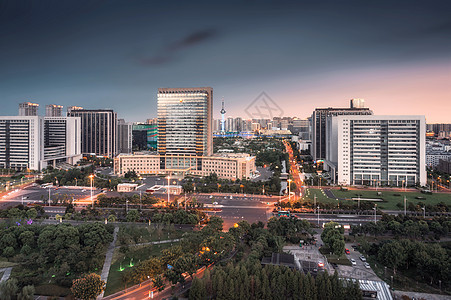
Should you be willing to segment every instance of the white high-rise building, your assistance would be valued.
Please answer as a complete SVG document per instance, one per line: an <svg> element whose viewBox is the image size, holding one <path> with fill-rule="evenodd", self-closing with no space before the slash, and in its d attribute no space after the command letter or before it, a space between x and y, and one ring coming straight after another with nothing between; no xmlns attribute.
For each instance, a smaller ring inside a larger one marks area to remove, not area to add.
<svg viewBox="0 0 451 300"><path fill-rule="evenodd" d="M50 104L48 105L46 105L46 116L49 117L62 117L62 113L63 107L62 105Z"/></svg>
<svg viewBox="0 0 451 300"><path fill-rule="evenodd" d="M39 104L35 103L28 102L24 102L19 104L19 116L37 116L38 114L38 112Z"/></svg>
<svg viewBox="0 0 451 300"><path fill-rule="evenodd" d="M49 165L55 166L59 163L65 162L75 164L81 157L80 139L81 141L80 118L25 116L0 116L0 168L9 168L21 170L25 169L38 170L45 168Z"/></svg>
<svg viewBox="0 0 451 300"><path fill-rule="evenodd" d="M425 139L426 125L424 116L388 116L366 115L344 115L340 116L332 116L327 119L327 136L326 140L327 150L326 164L331 173L332 180L336 183L346 185L381 185L400 186L420 184L426 186Z"/></svg>

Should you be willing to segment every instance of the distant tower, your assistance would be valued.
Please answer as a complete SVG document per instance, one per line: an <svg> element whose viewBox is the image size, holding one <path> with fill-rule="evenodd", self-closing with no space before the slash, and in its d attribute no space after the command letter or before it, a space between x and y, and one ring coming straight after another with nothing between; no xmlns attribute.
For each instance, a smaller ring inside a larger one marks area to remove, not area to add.
<svg viewBox="0 0 451 300"><path fill-rule="evenodd" d="M221 114L221 133L225 133L225 114L226 112L224 106L224 98L222 98L222 108L220 112Z"/></svg>

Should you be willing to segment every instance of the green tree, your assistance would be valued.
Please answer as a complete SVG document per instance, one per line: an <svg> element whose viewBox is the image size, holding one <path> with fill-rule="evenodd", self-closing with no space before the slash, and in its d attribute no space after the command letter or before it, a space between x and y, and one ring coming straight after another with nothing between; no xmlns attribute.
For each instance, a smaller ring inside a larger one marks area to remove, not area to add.
<svg viewBox="0 0 451 300"><path fill-rule="evenodd" d="M165 284L163 278L162 279L161 275L156 275L152 280L153 286L160 292L164 290L165 286Z"/></svg>
<svg viewBox="0 0 451 300"><path fill-rule="evenodd" d="M401 244L397 241L393 241L383 245L379 250L378 257L379 261L383 262L387 265L393 268L394 274L396 274L396 269L400 266L404 264L407 257L407 255L404 250Z"/></svg>
<svg viewBox="0 0 451 300"><path fill-rule="evenodd" d="M0 300L12 300L17 295L18 289L17 283L17 279L13 278L9 279L0 283Z"/></svg>
<svg viewBox="0 0 451 300"><path fill-rule="evenodd" d="M34 299L34 297L35 289L33 285L28 285L23 287L21 292L18 296L18 300L30 300Z"/></svg>
<svg viewBox="0 0 451 300"><path fill-rule="evenodd" d="M192 284L189 293L189 299L192 300L201 300L205 298L206 294L206 289L204 284L202 280L195 277L192 282Z"/></svg>
<svg viewBox="0 0 451 300"><path fill-rule="evenodd" d="M135 222L139 220L140 214L137 209L131 209L133 210L129 210L126 217L127 222Z"/></svg>
<svg viewBox="0 0 451 300"><path fill-rule="evenodd" d="M72 293L75 297L80 299L87 300L96 299L97 296L101 294L105 287L106 281L101 280L100 276L94 273L84 275L79 279L74 279L71 289Z"/></svg>

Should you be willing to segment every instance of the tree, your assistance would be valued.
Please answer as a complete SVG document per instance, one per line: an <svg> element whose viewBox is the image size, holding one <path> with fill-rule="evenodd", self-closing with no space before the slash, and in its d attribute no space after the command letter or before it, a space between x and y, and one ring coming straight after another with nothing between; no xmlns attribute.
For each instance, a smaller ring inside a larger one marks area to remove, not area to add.
<svg viewBox="0 0 451 300"><path fill-rule="evenodd" d="M140 217L140 213L135 209L131 209L133 210L129 210L126 217L127 222L134 222L138 221L139 217Z"/></svg>
<svg viewBox="0 0 451 300"><path fill-rule="evenodd" d="M9 279L0 283L0 300L9 300L13 299L17 295L18 289L17 283L17 279L13 278Z"/></svg>
<svg viewBox="0 0 451 300"><path fill-rule="evenodd" d="M160 292L164 290L165 286L164 280L162 279L161 275L158 275L152 279L152 282L155 288Z"/></svg>
<svg viewBox="0 0 451 300"><path fill-rule="evenodd" d="M33 285L27 285L29 286L24 286L21 293L18 296L18 300L30 300L34 299L34 297L35 289Z"/></svg>
<svg viewBox="0 0 451 300"><path fill-rule="evenodd" d="M192 300L200 300L204 299L206 295L206 291L205 286L202 280L196 277L195 277L192 282L192 284L189 293L189 299Z"/></svg>
<svg viewBox="0 0 451 300"><path fill-rule="evenodd" d="M73 284L71 290L74 296L81 299L85 300L89 300L94 299L104 291L106 282L101 280L100 276L94 273L84 275L79 279L73 280Z"/></svg>
<svg viewBox="0 0 451 300"><path fill-rule="evenodd" d="M396 269L400 266L405 264L405 261L407 257L407 255L404 250L404 249L401 244L397 241L393 241L383 245L379 250L378 259L383 262L387 265L393 268L394 274L396 274Z"/></svg>

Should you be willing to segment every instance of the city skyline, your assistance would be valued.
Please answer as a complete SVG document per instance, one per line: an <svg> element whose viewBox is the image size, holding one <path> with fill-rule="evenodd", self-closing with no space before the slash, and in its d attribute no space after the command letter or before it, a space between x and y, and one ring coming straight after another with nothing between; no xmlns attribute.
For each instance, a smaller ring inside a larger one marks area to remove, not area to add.
<svg viewBox="0 0 451 300"><path fill-rule="evenodd" d="M235 1L230 3L178 2L171 4L137 1L132 4L119 1L103 2L81 1L64 3L45 1L36 4L26 1L15 1L2 4L3 13L0 19L0 34L6 45L0 51L3 61L0 85L4 115L16 115L18 103L29 101L44 104L76 105L91 109L115 109L120 117L133 122L156 117L158 88L167 87L211 86L215 89L214 118L220 118L220 99L224 96L227 116L246 117L242 111L264 91L282 110L284 115L306 118L317 107L346 107L350 98L364 98L367 106L379 115L402 114L425 114L428 123L449 123L446 107L451 99L451 58L450 25L447 15L451 4L445 1L411 1L408 6L400 2L380 1L372 4L353 1L337 3L333 1L314 4L286 1L279 3L268 1L258 3Z"/></svg>

